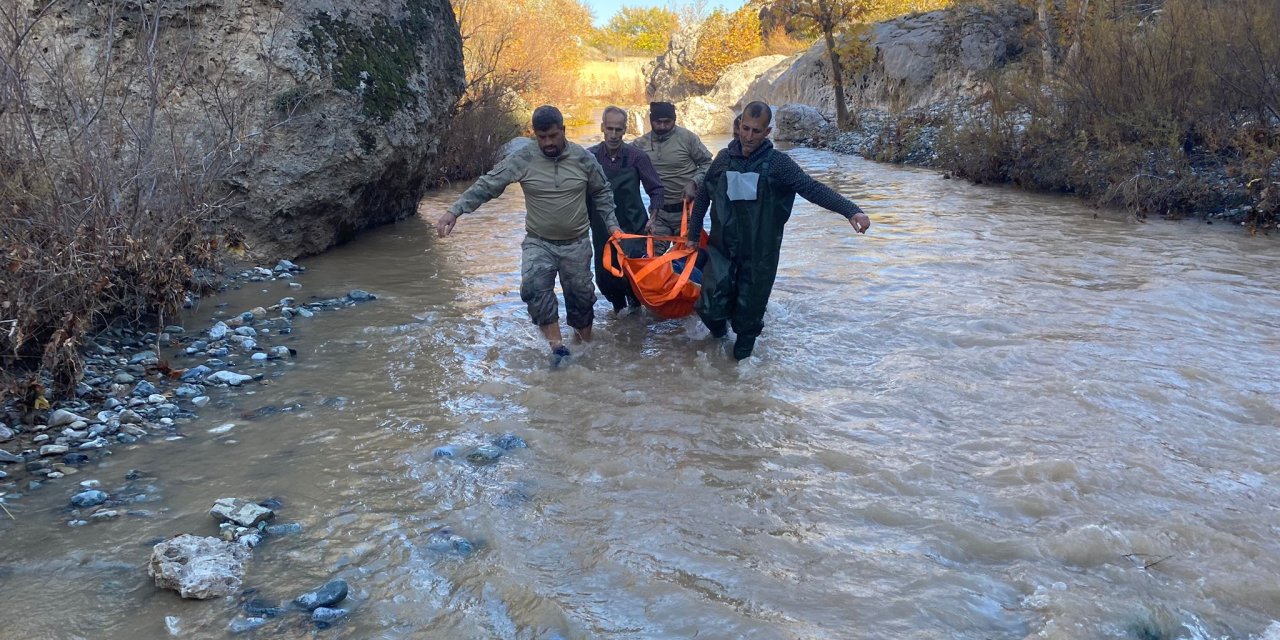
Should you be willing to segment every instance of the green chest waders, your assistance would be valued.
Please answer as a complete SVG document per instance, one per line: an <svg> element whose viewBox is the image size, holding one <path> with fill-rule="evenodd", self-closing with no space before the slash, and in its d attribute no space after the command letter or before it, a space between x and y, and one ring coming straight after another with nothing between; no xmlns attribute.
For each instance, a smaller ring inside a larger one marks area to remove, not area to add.
<svg viewBox="0 0 1280 640"><path fill-rule="evenodd" d="M704 269L702 291L696 309L708 327L728 320L738 336L756 337L762 332L764 315L776 275L784 227L792 212L794 193L771 183L768 176L769 160L775 151L771 150L755 159L732 157L728 169L717 178L712 196L710 237L707 263ZM730 185L731 180L740 181L751 174L756 174L754 195L738 185Z"/></svg>
<svg viewBox="0 0 1280 640"><path fill-rule="evenodd" d="M643 234L648 221L648 215L640 194L641 183L638 172L630 163L625 154L620 165L617 169L603 169L612 189L615 205L615 214L621 230L626 233ZM588 205L594 251L594 264L596 284L603 296L618 310L624 308L630 300L634 306L638 304L627 280L608 273L602 263L603 248L610 235L602 222L596 214L589 198ZM633 251L644 251L634 240L624 241L624 248L630 256Z"/></svg>

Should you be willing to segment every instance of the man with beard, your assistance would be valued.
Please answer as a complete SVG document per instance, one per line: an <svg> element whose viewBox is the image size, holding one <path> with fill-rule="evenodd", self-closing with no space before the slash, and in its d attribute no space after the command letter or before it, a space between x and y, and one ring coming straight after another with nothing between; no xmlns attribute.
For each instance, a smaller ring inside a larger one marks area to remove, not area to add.
<svg viewBox="0 0 1280 640"><path fill-rule="evenodd" d="M784 225L788 221L797 193L813 204L843 215L857 233L866 233L871 221L857 205L809 176L786 154L776 150L767 138L771 130L771 109L763 102L750 102L741 115L736 138L716 156L694 203L689 243L699 238L704 212L711 207L711 229L701 293L695 309L714 337L724 337L730 324L737 335L733 350L735 360L749 358L763 327L763 317L777 272Z"/></svg>
<svg viewBox="0 0 1280 640"><path fill-rule="evenodd" d="M601 165L611 186L617 221L624 233L643 234L650 219L639 191L642 184L655 213L663 201L664 188L648 156L633 145L622 142L627 128L627 113L619 107L609 106L603 111L601 127L604 141L588 149ZM640 303L626 279L609 274L603 267L602 252L609 235L601 218L593 215L591 221L595 260L596 285L618 314L627 307L638 307ZM634 256L643 251L643 247L637 247L638 240L629 240L622 243L628 254ZM588 208L593 209L592 202L588 200Z"/></svg>
<svg viewBox="0 0 1280 640"><path fill-rule="evenodd" d="M684 201L695 197L713 158L697 135L685 128L676 125L676 108L671 102L650 102L650 131L637 139L634 144L648 155L662 181L664 189L664 201L661 208L651 220L649 232L653 235L678 235L680 230ZM666 243L661 243L654 249L660 253L666 250Z"/></svg>
<svg viewBox="0 0 1280 640"><path fill-rule="evenodd" d="M619 231L608 181L596 159L583 148L566 140L563 116L554 106L546 105L537 108L532 115L532 123L537 143L512 152L464 192L438 220L436 226L439 237L444 238L451 233L459 216L474 211L482 204L500 195L509 184L518 182L524 193L526 206L525 237L522 243L521 274L521 298L527 305L530 316L548 342L552 352L551 365L556 368L571 355L563 341L554 286L557 274L564 294L568 324L582 341L590 341L595 297L591 273L592 248L588 233L590 225L586 202L589 198L605 232L612 234Z"/></svg>

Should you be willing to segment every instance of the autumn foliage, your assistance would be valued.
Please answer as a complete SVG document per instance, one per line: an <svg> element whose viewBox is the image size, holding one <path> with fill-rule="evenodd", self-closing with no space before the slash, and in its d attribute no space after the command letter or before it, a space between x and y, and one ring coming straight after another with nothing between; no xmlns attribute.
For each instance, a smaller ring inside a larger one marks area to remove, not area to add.
<svg viewBox="0 0 1280 640"><path fill-rule="evenodd" d="M687 72L690 80L699 85L709 87L714 85L726 67L761 54L764 46L758 9L746 5L730 14L718 9L711 13L701 24L697 32L696 52Z"/></svg>

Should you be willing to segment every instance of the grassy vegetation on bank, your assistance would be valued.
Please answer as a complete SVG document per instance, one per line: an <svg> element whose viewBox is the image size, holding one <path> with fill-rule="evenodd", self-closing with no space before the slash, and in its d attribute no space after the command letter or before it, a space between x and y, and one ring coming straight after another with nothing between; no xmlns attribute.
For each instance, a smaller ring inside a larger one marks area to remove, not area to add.
<svg viewBox="0 0 1280 640"><path fill-rule="evenodd" d="M937 142L941 164L958 175L979 181L1010 182L1032 189L1074 193L1103 204L1124 206L1140 215L1232 214L1252 230L1274 227L1280 219L1280 37L1280 4L1272 0L1169 0L1155 3L1099 0L1085 7L1052 53L1049 69L1045 56L1024 55L1021 62L991 78L991 88L969 117L951 124Z"/></svg>

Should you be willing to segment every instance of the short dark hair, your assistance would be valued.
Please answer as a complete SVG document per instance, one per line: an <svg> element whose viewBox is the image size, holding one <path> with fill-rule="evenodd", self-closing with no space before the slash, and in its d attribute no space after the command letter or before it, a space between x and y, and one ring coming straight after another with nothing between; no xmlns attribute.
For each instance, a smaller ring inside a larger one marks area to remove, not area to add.
<svg viewBox="0 0 1280 640"><path fill-rule="evenodd" d="M550 105L543 105L536 108L532 115L532 126L535 131L546 131L552 129L553 127L564 128L564 121L562 113L555 107Z"/></svg>
<svg viewBox="0 0 1280 640"><path fill-rule="evenodd" d="M756 119L762 115L766 117L766 125L771 124L772 118L772 111L768 104L760 101L753 101L744 106L743 114Z"/></svg>

